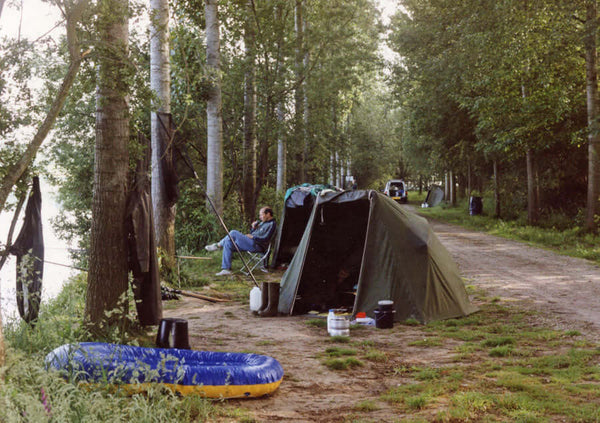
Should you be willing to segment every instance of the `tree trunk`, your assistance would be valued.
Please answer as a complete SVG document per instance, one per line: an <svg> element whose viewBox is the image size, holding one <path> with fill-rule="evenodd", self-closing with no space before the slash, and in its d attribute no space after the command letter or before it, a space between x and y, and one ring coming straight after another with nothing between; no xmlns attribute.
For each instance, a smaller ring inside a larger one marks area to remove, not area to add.
<svg viewBox="0 0 600 423"><path fill-rule="evenodd" d="M448 171L445 171L444 174L444 180L445 178L444 185L444 196L446 203L451 202L450 193L450 185Z"/></svg>
<svg viewBox="0 0 600 423"><path fill-rule="evenodd" d="M88 322L97 327L107 319L106 312L116 308L120 297L128 289L127 236L124 223L126 211L129 159L128 153L129 131L128 97L130 72L128 57L128 2L124 0L101 0L99 4L98 29L101 42L99 46L98 57L99 62L97 98L95 160L90 255L85 315Z"/></svg>
<svg viewBox="0 0 600 423"><path fill-rule="evenodd" d="M256 196L255 196L257 173L257 144L255 126L256 109L255 74L255 41L254 16L252 4L253 0L247 0L246 5L246 15L244 31L245 57L245 78L244 101L244 121L243 170L242 180L243 186L243 192L242 194L244 215L247 221L253 221L256 207Z"/></svg>
<svg viewBox="0 0 600 423"><path fill-rule="evenodd" d="M207 66L212 84L210 88L207 103L207 194L212 201L218 214L223 214L223 143L221 87L220 60L220 39L218 13L218 0L205 0L206 38L206 45Z"/></svg>
<svg viewBox="0 0 600 423"><path fill-rule="evenodd" d="M151 187L154 222L154 230L158 248L162 249L170 259L168 263L173 264L175 260L175 226L176 206L168 201L161 160L160 133L164 130L155 111L170 114L170 70L169 47L169 5L167 0L150 0L150 81L151 89L156 97L151 118L152 172Z"/></svg>
<svg viewBox="0 0 600 423"><path fill-rule="evenodd" d="M285 122L284 101L280 94L277 101L276 107L277 131L277 170L276 191L283 193L285 192L287 183L287 146L284 126ZM279 80L284 63L282 57L283 31L277 42L277 59L275 77L275 81ZM283 4L278 4L276 11L276 16L277 22L281 22L283 18Z"/></svg>
<svg viewBox="0 0 600 423"><path fill-rule="evenodd" d="M299 163L299 178L301 182L306 182L306 160L304 148L305 143L304 136L304 86L303 82L304 70L303 65L304 61L303 18L303 0L296 0L295 5L295 31L296 35L295 56L295 81L296 85L295 92L295 129L294 127L296 146L301 149L301 153Z"/></svg>
<svg viewBox="0 0 600 423"><path fill-rule="evenodd" d="M72 85L79 70L83 55L80 50L81 48L77 33L77 25L85 9L86 3L80 0L71 7L63 6L66 13L66 20L67 40L69 51L70 65L56 96L44 120L33 137L26 150L20 158L10 169L0 183L0 211L3 210L6 200L16 182L20 179L27 168L33 161L38 150L53 126L66 100Z"/></svg>
<svg viewBox="0 0 600 423"><path fill-rule="evenodd" d="M495 213L495 217L500 219L501 215L501 211L499 185L499 175L497 159L493 161L494 184L494 191Z"/></svg>
<svg viewBox="0 0 600 423"><path fill-rule="evenodd" d="M308 49L302 45L302 49L304 52L302 64L302 90L303 100L302 98L303 105L302 109L303 113L302 120L302 134L303 146L302 161L304 172L303 182L307 180L313 175L309 175L308 163L308 159L310 155L309 136L309 108L308 101L307 78L308 76L306 72L309 68L310 55ZM302 24L302 35L303 45L307 32L308 26L308 22L305 15L303 15Z"/></svg>
<svg viewBox="0 0 600 423"><path fill-rule="evenodd" d="M286 187L286 183L287 161L286 163L287 149L283 128L285 116L284 118L283 106L280 101L277 105L276 114L277 112L278 130L277 129L278 137L277 164L277 175L276 190L281 193L285 192Z"/></svg>
<svg viewBox="0 0 600 423"><path fill-rule="evenodd" d="M450 196L450 201L453 208L456 204L456 188L454 172L451 169L449 172L449 176L450 192L449 190Z"/></svg>
<svg viewBox="0 0 600 423"><path fill-rule="evenodd" d="M585 229L588 231L597 231L597 225L594 217L598 212L598 204L600 189L600 162L599 158L600 150L600 134L598 122L598 97L596 41L598 24L597 21L597 9L596 0L587 0L585 47L586 71L587 120L588 124L588 173L587 204L585 220Z"/></svg>
<svg viewBox="0 0 600 423"><path fill-rule="evenodd" d="M534 159L532 150L528 149L526 153L527 181L528 215L528 223L532 225L536 224L538 220L538 207L536 203L535 187L534 168Z"/></svg>
<svg viewBox="0 0 600 423"><path fill-rule="evenodd" d="M467 165L467 191L466 196L469 197L471 196L472 187L471 178L471 166L470 159Z"/></svg>
<svg viewBox="0 0 600 423"><path fill-rule="evenodd" d="M162 156L165 150L161 145L165 138L165 134L171 134L171 128L165 128L157 113L170 114L170 82L169 5L167 0L151 0L150 47L150 81L151 89L156 97L151 116L151 144L152 148L151 183L151 190L155 238L157 247L164 252L166 260L162 261L163 272L170 274L175 265L175 228L176 204L169 199L164 172L165 169L161 163L166 159Z"/></svg>

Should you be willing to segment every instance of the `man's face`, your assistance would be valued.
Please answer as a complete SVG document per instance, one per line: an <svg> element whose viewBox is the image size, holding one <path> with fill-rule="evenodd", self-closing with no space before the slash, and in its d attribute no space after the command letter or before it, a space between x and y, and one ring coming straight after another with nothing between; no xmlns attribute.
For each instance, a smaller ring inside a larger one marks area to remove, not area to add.
<svg viewBox="0 0 600 423"><path fill-rule="evenodd" d="M271 214L265 213L265 209L263 208L264 209L260 209L259 214L259 219L263 222L264 222L269 219L270 215Z"/></svg>

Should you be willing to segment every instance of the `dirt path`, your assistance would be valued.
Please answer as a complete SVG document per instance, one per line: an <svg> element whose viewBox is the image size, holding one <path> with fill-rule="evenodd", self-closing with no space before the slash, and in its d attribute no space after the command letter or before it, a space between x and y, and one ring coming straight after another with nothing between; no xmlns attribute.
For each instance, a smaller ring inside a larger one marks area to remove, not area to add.
<svg viewBox="0 0 600 423"><path fill-rule="evenodd" d="M541 311L556 327L576 327L594 338L600 337L600 268L588 261L559 255L545 250L530 247L523 243L512 241L438 222L430 222L435 232L456 261L467 282L484 289L490 296L497 296L505 300L518 303L524 307Z"/></svg>
<svg viewBox="0 0 600 423"><path fill-rule="evenodd" d="M414 341L423 340L423 333L419 327L400 325L388 330L370 329L352 330L350 344L332 344L325 329L308 325L309 316L257 318L250 313L248 304L232 303L212 304L185 296L176 306L165 311L165 317L180 317L188 319L192 349L219 351L252 352L270 355L279 360L285 371L284 379L279 389L271 396L253 400L229 400L222 405L227 409L241 408L258 422L291 422L400 421L404 418L390 402L380 399L383 393L406 382L398 369L414 366L443 366L453 363L454 344L447 342L440 348L426 348L410 345ZM593 338L600 339L600 308L597 304L600 291L600 269L586 261L562 256L514 242L432 221L434 230L455 259L468 284L481 288L491 297L498 297L505 302L540 311L539 317L543 324L559 329L574 328ZM335 346L354 349L364 366L342 371L331 370L324 365L327 349ZM223 417L220 421L239 421L240 417Z"/></svg>

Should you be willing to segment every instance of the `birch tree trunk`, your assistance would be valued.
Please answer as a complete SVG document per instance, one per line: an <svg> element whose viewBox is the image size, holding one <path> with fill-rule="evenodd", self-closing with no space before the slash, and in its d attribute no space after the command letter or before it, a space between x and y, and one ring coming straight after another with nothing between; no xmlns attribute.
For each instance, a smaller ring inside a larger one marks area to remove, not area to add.
<svg viewBox="0 0 600 423"><path fill-rule="evenodd" d="M598 155L600 154L600 135L598 121L598 93L597 70L597 54L596 41L598 24L597 21L597 4L596 0L589 0L585 3L587 8L586 16L585 54L586 64L586 86L587 108L588 134L588 173L587 204L585 220L585 229L589 231L597 231L597 225L595 221L595 216L598 212L598 199L600 191L600 163Z"/></svg>
<svg viewBox="0 0 600 423"><path fill-rule="evenodd" d="M303 0L296 0L295 5L295 31L296 35L295 58L295 69L294 67L296 88L295 89L295 129L294 127L296 145L301 149L301 153L299 163L299 177L301 182L306 182L306 160L304 148L305 143L304 136L304 86L303 81L304 71L303 66L304 62L303 17Z"/></svg>
<svg viewBox="0 0 600 423"><path fill-rule="evenodd" d="M206 46L207 66L211 83L207 103L207 195L213 202L217 213L222 214L223 210L223 178L222 123L221 79L220 62L220 39L218 13L218 0L205 0L206 40Z"/></svg>
<svg viewBox="0 0 600 423"><path fill-rule="evenodd" d="M243 183L243 207L244 215L247 221L252 221L254 217L256 206L256 199L255 195L257 174L257 144L255 126L256 108L255 75L256 71L255 66L255 41L254 16L252 4L253 0L247 0L246 5L246 15L244 31L245 55L245 67L244 108L244 134L243 157L243 173L242 177Z"/></svg>
<svg viewBox="0 0 600 423"><path fill-rule="evenodd" d="M96 123L96 137L90 256L85 314L87 321L97 328L106 318L105 312L116 308L120 297L128 289L127 236L124 223L126 211L129 159L128 153L129 131L128 97L130 73L128 58L128 0L101 0L99 4L98 29L100 40L98 55L99 66L98 77Z"/></svg>
<svg viewBox="0 0 600 423"><path fill-rule="evenodd" d="M151 182L151 192L153 208L155 238L157 242L157 246L163 250L173 264L175 259L175 244L174 240L176 205L170 205L167 196L163 172L160 165L161 157L160 137L161 125L156 112L170 113L170 70L169 47L169 7L168 0L150 0L150 86L156 97L151 116L152 175Z"/></svg>

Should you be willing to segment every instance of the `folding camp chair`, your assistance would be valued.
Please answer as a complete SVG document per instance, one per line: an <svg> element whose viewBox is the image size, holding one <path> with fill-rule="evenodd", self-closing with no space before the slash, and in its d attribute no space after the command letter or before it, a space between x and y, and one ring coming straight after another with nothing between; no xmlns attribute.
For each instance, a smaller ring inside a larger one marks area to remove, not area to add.
<svg viewBox="0 0 600 423"><path fill-rule="evenodd" d="M242 251L242 254L246 254L246 261L250 271L254 271L258 266L262 272L268 273L267 267L270 254L271 250L271 244L269 244L267 250L263 252L256 252ZM245 266L244 266L239 270L246 275L250 275L249 274Z"/></svg>

